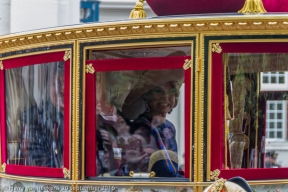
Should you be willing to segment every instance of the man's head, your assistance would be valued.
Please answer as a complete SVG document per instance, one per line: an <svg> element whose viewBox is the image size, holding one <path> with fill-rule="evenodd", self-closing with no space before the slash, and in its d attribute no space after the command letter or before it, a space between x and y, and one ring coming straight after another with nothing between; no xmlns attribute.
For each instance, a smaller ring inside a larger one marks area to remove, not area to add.
<svg viewBox="0 0 288 192"><path fill-rule="evenodd" d="M64 63L62 62L57 62L53 67L52 72L50 75L50 92L51 100L53 104L56 108L60 108L60 109L63 113L64 107Z"/></svg>

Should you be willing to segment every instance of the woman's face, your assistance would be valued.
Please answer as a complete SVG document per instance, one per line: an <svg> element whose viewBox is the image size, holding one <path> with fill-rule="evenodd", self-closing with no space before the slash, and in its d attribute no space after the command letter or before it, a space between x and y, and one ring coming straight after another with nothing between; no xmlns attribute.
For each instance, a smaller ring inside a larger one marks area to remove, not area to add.
<svg viewBox="0 0 288 192"><path fill-rule="evenodd" d="M59 107L62 112L64 109L64 69L57 69L57 72L53 77L51 84L50 90L50 94L52 102L57 109Z"/></svg>
<svg viewBox="0 0 288 192"><path fill-rule="evenodd" d="M147 103L150 109L150 112L156 115L161 114L166 114L174 107L176 99L175 94L176 96L177 91L175 87L176 86L173 86L171 82L168 82L163 85L155 87L155 88L150 91L149 92L147 99Z"/></svg>

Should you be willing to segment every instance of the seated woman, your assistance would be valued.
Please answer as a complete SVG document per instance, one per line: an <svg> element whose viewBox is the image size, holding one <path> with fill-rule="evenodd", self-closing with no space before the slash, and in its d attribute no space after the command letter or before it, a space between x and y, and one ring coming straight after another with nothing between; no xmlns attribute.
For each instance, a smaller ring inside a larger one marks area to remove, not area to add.
<svg viewBox="0 0 288 192"><path fill-rule="evenodd" d="M176 131L174 125L166 119L166 116L177 106L179 98L179 90L183 82L184 73L182 69L175 69L173 70L148 70L143 76L140 81L138 81L128 95L124 103L122 110L126 117L133 121L133 129L131 130L132 134L142 135L148 144L153 146L158 150L162 150L163 158L163 163L166 163L166 167L168 167L166 174L162 172L159 176L180 176L178 173L178 167L175 167L175 163L172 162L170 156L167 151L168 150L177 154ZM131 160L129 161L127 157L127 161L134 165L128 167L133 169L129 171L138 171L142 165L141 163L146 156L142 155L131 159L137 159L138 161ZM140 151L138 154L142 154ZM175 174L171 174L172 171ZM156 171L152 169L151 171ZM156 176L157 178L157 171Z"/></svg>

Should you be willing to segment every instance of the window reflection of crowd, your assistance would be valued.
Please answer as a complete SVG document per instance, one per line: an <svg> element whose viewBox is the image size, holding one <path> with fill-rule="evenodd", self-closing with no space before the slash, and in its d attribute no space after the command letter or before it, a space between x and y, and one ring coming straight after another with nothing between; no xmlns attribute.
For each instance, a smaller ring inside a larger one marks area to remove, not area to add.
<svg viewBox="0 0 288 192"><path fill-rule="evenodd" d="M138 86L139 82L133 82L134 89L126 91L124 99L122 99L123 104L122 108L122 112L110 104L105 93L99 93L101 89L107 92L107 87L97 86L98 90L97 107L98 111L97 120L97 132L102 137L97 136L97 175L124 176L128 176L130 171L136 172L148 172L152 171L156 172L156 176L167 177L182 177L179 173L178 168L176 135L176 131L174 125L166 119L167 113L171 113L173 108L177 106L179 95L179 90L183 82L183 70L163 70L161 71L148 71L141 78L146 81L140 86ZM117 151L121 150L121 155L119 159L114 156ZM109 115L102 112L108 109ZM100 140L104 150L98 148L102 148L99 144ZM155 154L153 160L150 158L152 154ZM107 84L107 82L102 82L102 86ZM110 97L113 97L113 93L110 92ZM156 154L157 151L161 153Z"/></svg>
<svg viewBox="0 0 288 192"><path fill-rule="evenodd" d="M31 166L56 167L59 168L63 166L63 140L64 118L64 62L52 62L45 64L28 66L10 69L5 72L6 98L7 139L8 137L7 146L7 164L13 164Z"/></svg>

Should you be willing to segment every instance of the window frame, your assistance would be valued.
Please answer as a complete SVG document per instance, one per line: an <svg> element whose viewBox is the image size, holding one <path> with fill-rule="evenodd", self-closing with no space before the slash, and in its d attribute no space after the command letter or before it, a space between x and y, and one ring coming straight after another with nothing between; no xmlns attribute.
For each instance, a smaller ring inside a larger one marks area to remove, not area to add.
<svg viewBox="0 0 288 192"><path fill-rule="evenodd" d="M54 52L38 54L27 56L18 57L10 59L2 60L2 62L4 69L0 71L0 111L1 151L1 163L6 165L5 173L14 175L25 176L47 177L54 178L63 178L67 176L63 172L64 168L71 170L71 163L70 156L71 150L70 137L71 133L70 129L71 123L70 101L71 99L70 95L71 85L71 62L70 57L64 60L65 51L56 51ZM65 89L64 92L64 115L63 122L64 120L63 141L63 168L54 168L37 166L33 166L17 165L7 164L7 156L6 121L6 115L5 92L5 70L21 67L28 66L32 66L37 64L41 64L53 62L57 62L58 61L64 61L64 79L65 77L64 84ZM66 51L69 51L71 53L70 49Z"/></svg>
<svg viewBox="0 0 288 192"><path fill-rule="evenodd" d="M95 71L94 73L86 73L86 94L85 101L86 99L85 114L85 129L84 133L85 141L85 163L85 177L91 178L96 176L96 148L95 150L96 142L96 129L91 129L96 126L96 108L95 93L96 89L95 82L95 78L96 72L115 71L138 70L148 70L171 69L183 69L183 65L186 59L192 58L192 56L172 56L168 57L139 58L119 59L95 60L87 60L85 65L92 65ZM192 77L192 69L190 68L184 71L184 93L185 91L184 100L185 106L184 111L185 115L184 119L185 125L185 142L188 143L192 140L191 133L191 117L192 113L190 107L192 103L192 94L191 96L192 85L191 81ZM185 145L185 157L184 161L186 166L185 167L185 173L184 177L190 180L191 167L190 163L193 161L190 159L192 150L192 146L188 145L189 146ZM147 62L152 59L154 59L154 62ZM105 180L109 180L108 176ZM117 179L121 179L121 177L117 177ZM168 180L167 178L163 178L164 180Z"/></svg>
<svg viewBox="0 0 288 192"><path fill-rule="evenodd" d="M220 44L222 51L220 52L212 52L210 47L211 55L210 67L209 72L211 76L209 83L211 88L209 89L211 97L209 99L210 104L209 106L211 111L208 117L207 117L211 123L207 128L211 136L207 138L210 139L210 149L206 150L211 153L207 155L207 159L210 163L210 167L209 167L211 171L218 169L220 170L220 177L228 179L235 176L240 176L248 180L262 179L284 179L288 177L288 168L260 168L238 169L226 169L224 165L225 165L225 143L221 141L225 141L224 134L225 113L224 104L225 99L224 94L224 84L223 75L224 77L223 63L224 59L222 54L229 53L288 53L288 51L282 51L284 50L288 50L288 43L282 42L231 42L222 42L216 41Z"/></svg>

